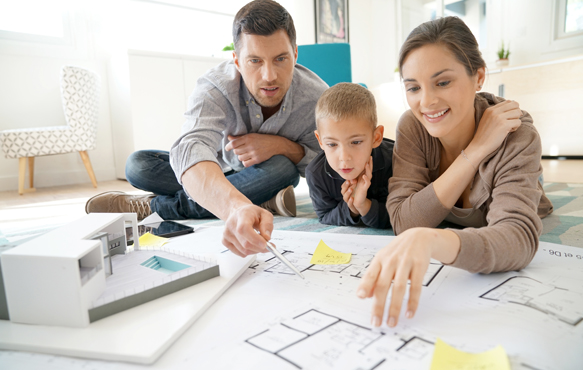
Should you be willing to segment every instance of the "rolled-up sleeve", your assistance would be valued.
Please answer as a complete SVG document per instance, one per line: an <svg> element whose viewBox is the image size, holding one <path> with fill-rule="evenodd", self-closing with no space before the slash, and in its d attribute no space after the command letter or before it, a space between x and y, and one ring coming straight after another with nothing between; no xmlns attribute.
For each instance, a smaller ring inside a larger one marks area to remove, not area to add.
<svg viewBox="0 0 583 370"><path fill-rule="evenodd" d="M229 104L226 98L218 89L210 87L201 82L195 89L189 100L189 107L185 114L186 121L183 125L182 134L171 147L170 154L170 163L176 175L178 182L182 184L181 177L189 168L202 161L211 161L219 164L217 154L221 147L221 143L226 125L227 115Z"/></svg>
<svg viewBox="0 0 583 370"><path fill-rule="evenodd" d="M315 136L313 131L313 127L308 127L307 131L299 138L298 142L304 149L305 154L303 158L295 165L302 176L305 176L306 168L311 161L318 155L321 149Z"/></svg>
<svg viewBox="0 0 583 370"><path fill-rule="evenodd" d="M244 166L233 151L226 151L225 147L229 142L227 135L240 136L252 133L281 136L304 147L304 156L296 166L303 177L306 167L320 150L317 140L314 135L315 125L314 113L316 102L327 86L321 79L303 66L296 65L292 82L277 113L263 120L261 107L250 93L232 61L225 62L210 70L197 80L197 84L189 99L182 134L170 149L170 162L178 180L182 184L181 177L189 168L203 161L214 161L225 171L229 170L242 171Z"/></svg>
<svg viewBox="0 0 583 370"><path fill-rule="evenodd" d="M361 217L363 224L369 227L376 228L386 228L390 226L388 213L385 205L385 201L380 202L376 199L370 199L371 203L371 206L368 213Z"/></svg>

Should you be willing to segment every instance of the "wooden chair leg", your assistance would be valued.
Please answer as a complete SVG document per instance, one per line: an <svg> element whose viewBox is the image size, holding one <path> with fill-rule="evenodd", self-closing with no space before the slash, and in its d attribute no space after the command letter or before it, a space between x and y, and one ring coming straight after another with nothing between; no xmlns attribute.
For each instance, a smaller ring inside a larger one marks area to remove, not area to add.
<svg viewBox="0 0 583 370"><path fill-rule="evenodd" d="M97 188L97 182L92 167L89 157L86 151L81 151L79 152L92 183L95 188Z"/></svg>
<svg viewBox="0 0 583 370"><path fill-rule="evenodd" d="M34 176L34 157L19 157L19 180L18 191L19 195L23 195L24 193L33 192L36 190L33 186ZM30 188L25 189L25 180L27 161L28 163L29 171L29 175L30 179L29 180Z"/></svg>
<svg viewBox="0 0 583 370"><path fill-rule="evenodd" d="M19 195L23 195L24 193L24 187L26 168L26 157L20 157L19 160L19 176L18 191Z"/></svg>
<svg viewBox="0 0 583 370"><path fill-rule="evenodd" d="M35 157L28 157L28 161L29 177L29 188L33 189L34 187L34 165Z"/></svg>

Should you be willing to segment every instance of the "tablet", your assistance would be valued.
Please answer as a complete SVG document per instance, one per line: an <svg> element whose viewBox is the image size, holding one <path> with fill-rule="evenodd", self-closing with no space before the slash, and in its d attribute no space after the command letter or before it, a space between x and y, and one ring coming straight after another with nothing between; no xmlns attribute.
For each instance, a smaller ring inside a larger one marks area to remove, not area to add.
<svg viewBox="0 0 583 370"><path fill-rule="evenodd" d="M195 230L191 227L177 222L171 221L163 221L158 223L143 225L138 226L138 232L140 236L148 232L154 235L162 237L171 237L191 233Z"/></svg>

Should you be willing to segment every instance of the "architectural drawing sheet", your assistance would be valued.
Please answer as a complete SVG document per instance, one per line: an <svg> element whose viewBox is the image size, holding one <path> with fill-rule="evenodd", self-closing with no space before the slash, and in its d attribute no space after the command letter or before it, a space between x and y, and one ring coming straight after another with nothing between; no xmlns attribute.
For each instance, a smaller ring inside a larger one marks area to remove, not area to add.
<svg viewBox="0 0 583 370"><path fill-rule="evenodd" d="M278 231L273 232L273 243L306 276L304 281L288 270L270 253L262 254L219 300L149 369L165 368L264 369L429 369L435 343L438 338L460 350L468 352L482 352L501 345L508 354L513 370L583 369L583 249L542 242L530 266L521 271L486 275L474 274L432 261L424 281L420 305L414 318L408 320L402 313L397 328L372 328L370 324L371 300L358 299L355 293L362 276L376 251L389 244L394 237ZM76 367L93 368L141 369L146 367L121 363L105 363L53 356L3 351L0 355L0 368L10 365L27 363L50 370ZM222 238L222 228L203 228L188 236L172 239L173 249L196 255L207 256L230 252L215 243ZM320 240L339 252L354 254L349 264L324 266L309 264L311 256Z"/></svg>
<svg viewBox="0 0 583 370"><path fill-rule="evenodd" d="M297 278L270 254L260 255L246 274L249 281L262 286L270 294L259 304L273 306L273 316L240 338L229 353L234 353L233 357L223 356L214 366L226 369L235 365L252 364L249 368L318 369L410 369L429 368L435 341L439 338L460 350L477 353L502 345L508 353L513 369L583 369L583 249L541 242L539 251L529 267L522 271L486 275L474 274L432 261L425 277L420 309L412 320L401 317L399 325L393 329L383 326L380 331L370 326L370 300L359 300L355 295L360 278L376 252L389 243L392 237L369 237L314 233L289 233L276 231L273 236L274 242L285 255L306 277L305 281ZM353 253L351 263L343 265L310 265L311 254L321 239L331 248L344 253ZM274 300L283 300L286 304L275 305ZM296 297L296 301L285 299L288 295Z"/></svg>

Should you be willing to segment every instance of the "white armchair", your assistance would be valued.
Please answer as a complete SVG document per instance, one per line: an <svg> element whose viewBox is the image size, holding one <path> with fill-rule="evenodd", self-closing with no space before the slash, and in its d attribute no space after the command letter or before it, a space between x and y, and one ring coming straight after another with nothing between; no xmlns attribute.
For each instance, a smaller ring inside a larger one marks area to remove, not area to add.
<svg viewBox="0 0 583 370"><path fill-rule="evenodd" d="M38 156L61 154L78 151L82 159L94 187L98 186L87 151L95 149L99 104L99 96L100 78L96 73L82 68L71 66L64 66L61 71L61 93L64 112L67 126L44 127L4 130L0 132L0 141L6 158L19 158L19 194L35 190L33 186L34 180L34 158ZM29 168L29 189L24 189L26 162Z"/></svg>

